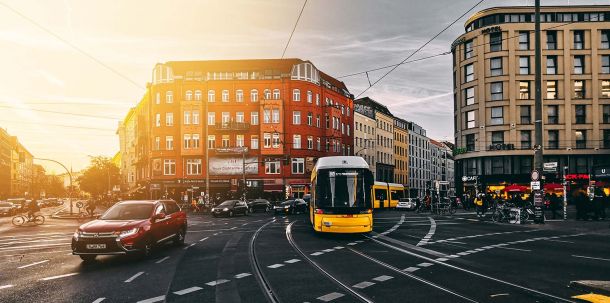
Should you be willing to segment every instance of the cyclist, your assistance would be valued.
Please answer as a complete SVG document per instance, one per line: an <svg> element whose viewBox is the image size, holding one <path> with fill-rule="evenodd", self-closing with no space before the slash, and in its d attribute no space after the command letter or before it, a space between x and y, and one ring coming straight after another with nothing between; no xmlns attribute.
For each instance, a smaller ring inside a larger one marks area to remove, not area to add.
<svg viewBox="0 0 610 303"><path fill-rule="evenodd" d="M27 216L29 221L32 221L36 215L37 212L40 211L40 208L38 204L35 200L31 200L27 207Z"/></svg>
<svg viewBox="0 0 610 303"><path fill-rule="evenodd" d="M89 216L93 216L93 214L96 208L96 204L95 199L90 199L89 201L88 199L86 206L85 204L85 209Z"/></svg>

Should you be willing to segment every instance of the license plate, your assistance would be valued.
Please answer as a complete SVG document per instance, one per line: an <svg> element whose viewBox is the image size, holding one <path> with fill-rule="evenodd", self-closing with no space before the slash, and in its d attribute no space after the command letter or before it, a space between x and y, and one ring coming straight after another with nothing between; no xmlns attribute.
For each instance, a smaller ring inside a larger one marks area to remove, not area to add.
<svg viewBox="0 0 610 303"><path fill-rule="evenodd" d="M104 249L106 248L106 244L87 244L86 247L88 249Z"/></svg>

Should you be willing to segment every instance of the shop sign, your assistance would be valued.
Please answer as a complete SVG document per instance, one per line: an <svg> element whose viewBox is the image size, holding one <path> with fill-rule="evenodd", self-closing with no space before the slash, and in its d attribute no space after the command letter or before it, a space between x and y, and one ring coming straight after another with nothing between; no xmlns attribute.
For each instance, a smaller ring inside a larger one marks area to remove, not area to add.
<svg viewBox="0 0 610 303"><path fill-rule="evenodd" d="M210 175L238 175L242 174L243 165L243 159L240 157L212 157L209 161L209 167ZM258 157L249 157L245 159L245 168L246 174L258 174Z"/></svg>
<svg viewBox="0 0 610 303"><path fill-rule="evenodd" d="M594 169L594 173L595 177L599 178L602 177L610 177L610 167L601 167L603 168L598 168Z"/></svg>
<svg viewBox="0 0 610 303"><path fill-rule="evenodd" d="M543 163L543 171L546 172L557 172L558 162L546 162L548 163Z"/></svg>
<svg viewBox="0 0 610 303"><path fill-rule="evenodd" d="M589 175L585 174L567 174L566 176L565 174L565 179L568 180L587 180L589 179Z"/></svg>
<svg viewBox="0 0 610 303"><path fill-rule="evenodd" d="M462 179L463 182L476 182L478 180L478 176L463 176Z"/></svg>
<svg viewBox="0 0 610 303"><path fill-rule="evenodd" d="M502 31L500 26L493 26L481 30L481 34L486 34L500 32Z"/></svg>
<svg viewBox="0 0 610 303"><path fill-rule="evenodd" d="M540 190L541 188L541 186L540 181L532 181L531 184L531 189L534 190Z"/></svg>
<svg viewBox="0 0 610 303"><path fill-rule="evenodd" d="M495 144L492 144L488 146L488 150L492 151L503 150L514 150L515 148L514 144L510 144L499 143Z"/></svg>
<svg viewBox="0 0 610 303"><path fill-rule="evenodd" d="M542 191L538 190L534 191L534 222L537 223L543 223L544 221L544 216L542 207L543 205L543 196Z"/></svg>

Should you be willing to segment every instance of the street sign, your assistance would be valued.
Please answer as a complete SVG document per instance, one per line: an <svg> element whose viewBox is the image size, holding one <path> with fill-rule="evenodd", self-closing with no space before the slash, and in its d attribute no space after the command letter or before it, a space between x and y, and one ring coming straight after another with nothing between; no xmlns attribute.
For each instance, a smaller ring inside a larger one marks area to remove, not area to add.
<svg viewBox="0 0 610 303"><path fill-rule="evenodd" d="M533 170L531 173L531 180L534 181L538 181L540 178L540 172L539 174L538 170Z"/></svg>
<svg viewBox="0 0 610 303"><path fill-rule="evenodd" d="M539 190L541 189L541 185L540 181L532 181L531 184L531 190Z"/></svg>
<svg viewBox="0 0 610 303"><path fill-rule="evenodd" d="M543 171L546 172L557 172L558 162L546 162L548 163L543 163Z"/></svg>

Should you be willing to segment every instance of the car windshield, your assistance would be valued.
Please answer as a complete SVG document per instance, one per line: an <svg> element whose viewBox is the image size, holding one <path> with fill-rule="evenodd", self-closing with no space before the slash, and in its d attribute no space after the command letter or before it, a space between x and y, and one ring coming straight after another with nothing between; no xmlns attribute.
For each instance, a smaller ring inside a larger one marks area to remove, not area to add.
<svg viewBox="0 0 610 303"><path fill-rule="evenodd" d="M230 201L225 201L221 203L218 207L223 207L234 206L232 205L236 202L233 200L228 200Z"/></svg>
<svg viewBox="0 0 610 303"><path fill-rule="evenodd" d="M287 200L289 201L285 201L280 204L282 205L289 205L293 203L295 201L293 200Z"/></svg>
<svg viewBox="0 0 610 303"><path fill-rule="evenodd" d="M152 212L153 208L153 204L117 204L108 210L100 219L105 220L139 220L148 219Z"/></svg>

